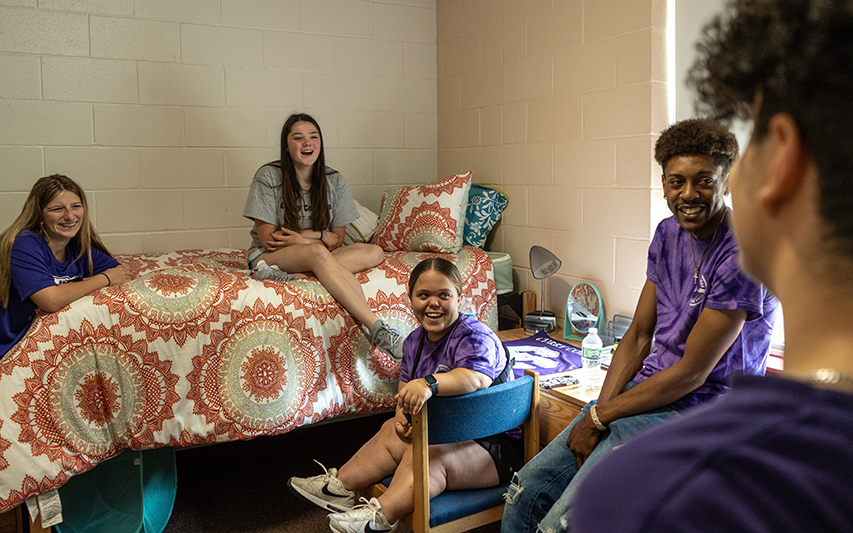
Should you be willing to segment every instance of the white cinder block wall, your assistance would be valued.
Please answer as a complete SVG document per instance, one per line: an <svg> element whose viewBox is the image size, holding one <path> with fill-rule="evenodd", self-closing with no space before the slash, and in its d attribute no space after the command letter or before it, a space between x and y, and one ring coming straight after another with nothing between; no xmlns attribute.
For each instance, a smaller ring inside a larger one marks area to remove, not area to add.
<svg viewBox="0 0 853 533"><path fill-rule="evenodd" d="M492 247L512 254L516 288L540 291L540 282L529 273L528 252L534 243L552 250L564 262L560 271L546 281L546 307L563 317L569 289L580 281L591 281L602 293L608 317L615 313L633 314L645 277L646 253L655 226L668 212L662 198L660 171L651 154L655 138L668 122L666 75L666 0L437 0L439 174L447 174L460 168L473 169L476 182L494 185L507 193L510 200Z"/></svg>
<svg viewBox="0 0 853 533"><path fill-rule="evenodd" d="M280 129L288 113L305 110L317 117L323 130L328 164L344 173L357 200L378 212L381 193L390 185L430 182L437 175L436 0L0 0L0 227L5 228L15 219L35 179L46 174L63 173L78 181L87 192L95 225L114 253L168 251L187 248L247 247L250 222L241 216L251 177L261 164L278 158Z"/></svg>
<svg viewBox="0 0 853 533"><path fill-rule="evenodd" d="M496 185L510 195L510 203L492 246L514 256L517 289L540 290L526 266L530 244L545 245L563 259L562 271L547 281L546 306L561 315L569 289L579 280L591 280L601 289L609 313L632 313L644 279L645 255L653 226L667 213L661 202L659 170L650 156L655 136L667 124L665 52L666 0L72 0L0 0L0 226L6 227L17 214L35 178L55 171L71 175L88 190L94 218L108 245L117 252L164 251L186 248L246 247L249 224L240 217L250 179L259 164L277 158L281 123L290 112L305 109L316 116L323 127L329 163L344 172L357 199L377 211L382 190L391 185L422 182L472 168L476 182Z"/></svg>

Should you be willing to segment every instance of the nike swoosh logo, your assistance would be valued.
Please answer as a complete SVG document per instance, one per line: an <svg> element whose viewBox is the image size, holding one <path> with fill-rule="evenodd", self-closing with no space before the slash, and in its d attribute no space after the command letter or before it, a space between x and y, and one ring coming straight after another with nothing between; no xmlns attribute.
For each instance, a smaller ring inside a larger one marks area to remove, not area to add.
<svg viewBox="0 0 853 533"><path fill-rule="evenodd" d="M326 495L339 498L344 497L342 496L334 493L328 490L328 483L322 487L321 492Z"/></svg>
<svg viewBox="0 0 853 533"><path fill-rule="evenodd" d="M365 524L365 533L387 533L388 530L376 530L371 527L369 522Z"/></svg>

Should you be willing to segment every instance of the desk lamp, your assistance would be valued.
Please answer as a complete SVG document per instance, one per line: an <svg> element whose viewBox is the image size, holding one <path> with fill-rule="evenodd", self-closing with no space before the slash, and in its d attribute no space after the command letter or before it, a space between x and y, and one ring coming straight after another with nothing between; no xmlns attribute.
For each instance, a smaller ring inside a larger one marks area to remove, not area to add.
<svg viewBox="0 0 853 533"><path fill-rule="evenodd" d="M541 303L540 310L526 314L524 320L524 329L527 334L533 334L540 330L544 330L549 333L557 328L555 313L544 310L544 304L545 294L544 290L545 282L545 278L549 277L559 270L561 266L561 261L551 251L539 246L532 246L529 255L529 262L534 278L542 280L541 285Z"/></svg>

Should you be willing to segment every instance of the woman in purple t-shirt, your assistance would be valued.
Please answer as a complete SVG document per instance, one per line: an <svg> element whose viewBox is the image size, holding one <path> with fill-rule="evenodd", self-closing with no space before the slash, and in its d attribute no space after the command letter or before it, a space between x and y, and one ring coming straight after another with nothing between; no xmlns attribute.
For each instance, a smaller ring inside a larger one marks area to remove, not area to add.
<svg viewBox="0 0 853 533"><path fill-rule="evenodd" d="M320 506L333 512L326 520L332 531L390 531L399 519L413 510L413 475L411 445L412 429L406 415L417 413L428 399L435 395L450 396L467 394L490 386L505 368L506 360L500 341L492 331L475 319L461 317L458 310L463 285L458 269L446 259L432 258L419 263L412 272L408 287L414 313L421 326L410 334L403 344L403 356L395 416L338 471L333 468L321 475L310 478L291 478L287 484L293 492ZM518 434L510 432L478 440L430 447L430 497L434 498L443 491L491 487L508 480L521 463L523 447ZM358 491L392 474L394 478L385 494L357 507Z"/></svg>
<svg viewBox="0 0 853 533"><path fill-rule="evenodd" d="M0 237L0 358L10 351L24 335L34 319L36 308L52 313L98 289L130 280L129 272L114 259L100 240L88 216L85 193L72 179L61 175L52 175L38 179L30 193L18 218Z"/></svg>

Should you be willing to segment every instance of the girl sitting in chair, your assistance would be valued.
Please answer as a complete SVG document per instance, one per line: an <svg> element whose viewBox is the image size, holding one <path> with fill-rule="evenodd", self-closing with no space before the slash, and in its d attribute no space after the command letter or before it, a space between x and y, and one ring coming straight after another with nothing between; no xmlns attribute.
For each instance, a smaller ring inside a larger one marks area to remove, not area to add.
<svg viewBox="0 0 853 533"><path fill-rule="evenodd" d="M504 372L507 362L501 343L495 334L478 320L459 316L459 304L462 291L461 276L455 265L443 258L430 258L419 263L411 274L408 287L414 313L421 326L409 335L403 345L403 355L395 415L339 470L324 468L326 474L307 478L291 478L287 484L293 492L332 512L327 518L327 523L333 532L392 531L400 518L413 511L413 471L411 445L412 429L406 415L418 413L425 402L434 395L450 396L467 394L490 386L494 381L513 380L512 371ZM520 428L512 431L473 441L430 446L430 499L445 491L493 487L508 480L524 459ZM393 479L386 492L378 498L360 499L365 504L356 506L359 491L392 474Z"/></svg>

